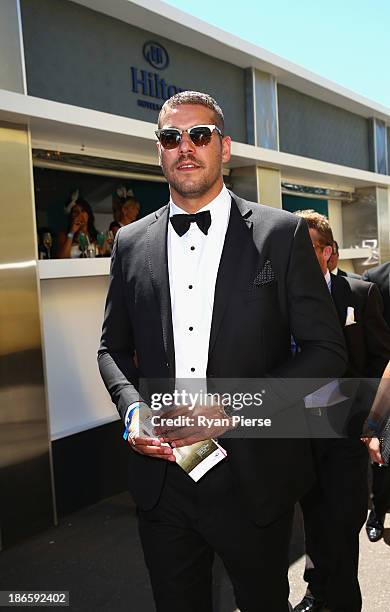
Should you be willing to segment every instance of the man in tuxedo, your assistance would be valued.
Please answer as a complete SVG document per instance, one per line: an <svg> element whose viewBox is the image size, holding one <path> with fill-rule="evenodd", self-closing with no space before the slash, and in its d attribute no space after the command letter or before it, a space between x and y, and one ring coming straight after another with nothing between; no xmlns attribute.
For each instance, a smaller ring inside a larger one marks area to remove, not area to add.
<svg viewBox="0 0 390 612"><path fill-rule="evenodd" d="M353 388L352 401L344 397L345 390L354 386L343 381L339 388L340 393L338 403L328 405L316 413L313 409L311 419L325 419L334 429L334 438L314 438L312 442L317 478L315 485L301 500L305 529L306 559L305 579L308 584L308 590L303 600L295 608L295 612L317 612L324 609L333 612L357 612L361 610L361 597L358 578L359 533L367 515L367 451L360 437L364 423L371 406L372 395L365 396L365 386L356 380L357 387ZM296 213L307 221L313 246L327 285L335 304L340 323L343 329L348 353L348 366L344 377L381 377L390 355L390 330L382 316L383 306L380 294L376 286L358 279L330 274L327 263L332 252L333 238L328 219L319 213L309 210Z"/></svg>
<svg viewBox="0 0 390 612"><path fill-rule="evenodd" d="M196 92L180 92L165 102L159 116L157 139L159 159L170 188L170 202L156 212L118 231L113 250L110 280L98 360L102 376L129 434L129 488L138 506L139 530L158 612L212 611L211 572L214 553L218 552L231 579L240 612L288 612L288 551L294 503L312 484L314 476L309 440L224 438L220 440L228 456L196 483L176 464L172 448L159 438L139 435L132 425L146 398L140 398L137 388L140 379L206 380L272 377L310 378L340 376L345 369L346 357L342 334L312 248L305 222L286 212L248 202L229 192L223 184L222 165L230 160L231 139L225 135L223 113L211 96ZM169 433L171 446L187 445L205 439L205 431L184 432L179 429ZM294 360L291 355L290 339L293 332L302 350ZM226 428L215 426L207 437L221 437ZM214 405L208 414L227 417L222 407Z"/></svg>
<svg viewBox="0 0 390 612"><path fill-rule="evenodd" d="M379 541L383 535L386 512L390 510L390 467L372 463L372 508L366 524L366 531L369 539L373 542ZM362 276L362 279L370 282L374 282L378 287L382 297L384 305L384 318L390 327L390 261L385 263L365 271Z"/></svg>
<svg viewBox="0 0 390 612"><path fill-rule="evenodd" d="M337 276L351 276L349 277L360 279L361 277L357 274L351 272L347 272L343 270L338 267L339 257L339 249L337 241L333 240L332 253L328 261L327 267L329 271L333 274Z"/></svg>
<svg viewBox="0 0 390 612"><path fill-rule="evenodd" d="M390 277L390 262L386 262L382 264L365 271L362 276L362 280L368 281L377 285L381 294L383 300L384 308L383 314L388 325L390 326L390 285L389 281Z"/></svg>

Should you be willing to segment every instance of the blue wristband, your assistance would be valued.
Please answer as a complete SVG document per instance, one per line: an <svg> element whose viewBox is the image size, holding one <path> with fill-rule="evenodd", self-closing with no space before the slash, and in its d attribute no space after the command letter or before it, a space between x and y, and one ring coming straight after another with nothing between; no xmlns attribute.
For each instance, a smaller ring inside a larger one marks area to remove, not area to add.
<svg viewBox="0 0 390 612"><path fill-rule="evenodd" d="M366 422L369 427L375 434L379 434L379 433L381 429L381 423L371 418L368 418Z"/></svg>
<svg viewBox="0 0 390 612"><path fill-rule="evenodd" d="M126 440L128 439L129 431L133 415L136 410L140 408L141 404L141 402L136 402L134 406L129 411L126 419L125 428L123 435L123 439Z"/></svg>

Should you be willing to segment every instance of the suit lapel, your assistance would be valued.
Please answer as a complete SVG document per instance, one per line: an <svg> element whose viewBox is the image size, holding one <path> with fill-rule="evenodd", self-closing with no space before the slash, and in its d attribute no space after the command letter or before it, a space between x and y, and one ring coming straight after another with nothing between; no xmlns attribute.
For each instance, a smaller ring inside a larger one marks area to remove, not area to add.
<svg viewBox="0 0 390 612"><path fill-rule="evenodd" d="M343 279L346 277L341 276L339 277L331 274L331 293L342 328L344 328L346 320L347 314L347 310L348 306L353 306L354 304L353 296L347 281Z"/></svg>
<svg viewBox="0 0 390 612"><path fill-rule="evenodd" d="M168 206L156 213L156 220L151 223L147 230L147 243L148 261L151 279L160 310L164 347L172 376L174 376L175 366L174 343L173 337L172 318L168 266L167 241L167 227L169 219L169 206Z"/></svg>
<svg viewBox="0 0 390 612"><path fill-rule="evenodd" d="M252 222L248 219L252 212L250 208L243 200L234 196L232 199L230 216L216 281L212 319L209 344L209 359L213 349L223 317L226 307L229 301L229 293L239 277L242 258L244 254L244 246L246 242L247 236L252 226Z"/></svg>

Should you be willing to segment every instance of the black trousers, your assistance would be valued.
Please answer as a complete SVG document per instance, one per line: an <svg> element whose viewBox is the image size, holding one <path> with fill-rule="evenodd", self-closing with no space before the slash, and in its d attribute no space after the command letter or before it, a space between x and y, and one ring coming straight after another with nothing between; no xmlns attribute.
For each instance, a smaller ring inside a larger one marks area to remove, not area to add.
<svg viewBox="0 0 390 612"><path fill-rule="evenodd" d="M366 449L360 440L338 439L317 439L312 441L314 458L317 474L317 483L301 501L304 520L306 548L306 568L304 577L312 594L317 598L323 600L333 612L360 612L362 603L358 579L359 533L366 519L368 496L367 478L368 458Z"/></svg>
<svg viewBox="0 0 390 612"><path fill-rule="evenodd" d="M390 508L390 466L381 466L377 464L372 464L372 499L373 507L379 517L383 517Z"/></svg>
<svg viewBox="0 0 390 612"><path fill-rule="evenodd" d="M293 509L266 527L259 527L248 518L248 512L232 479L227 458L196 483L179 467L174 464L167 465L167 476L160 500L156 507L149 511L139 511L139 528L145 559L149 571L157 612L212 612L212 565L215 552L221 557L233 585L237 605L241 612L258 612L263 609L269 612L287 612L289 591L288 580L288 554L292 523Z"/></svg>

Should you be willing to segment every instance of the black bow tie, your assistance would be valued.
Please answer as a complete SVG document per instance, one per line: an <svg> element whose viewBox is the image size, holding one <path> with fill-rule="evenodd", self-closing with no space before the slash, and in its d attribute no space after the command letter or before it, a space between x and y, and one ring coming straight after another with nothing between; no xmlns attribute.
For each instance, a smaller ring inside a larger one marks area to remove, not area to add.
<svg viewBox="0 0 390 612"><path fill-rule="evenodd" d="M170 220L175 231L180 237L184 235L189 229L192 222L196 223L201 231L206 235L211 224L211 215L209 210L193 214L176 214L171 216Z"/></svg>

